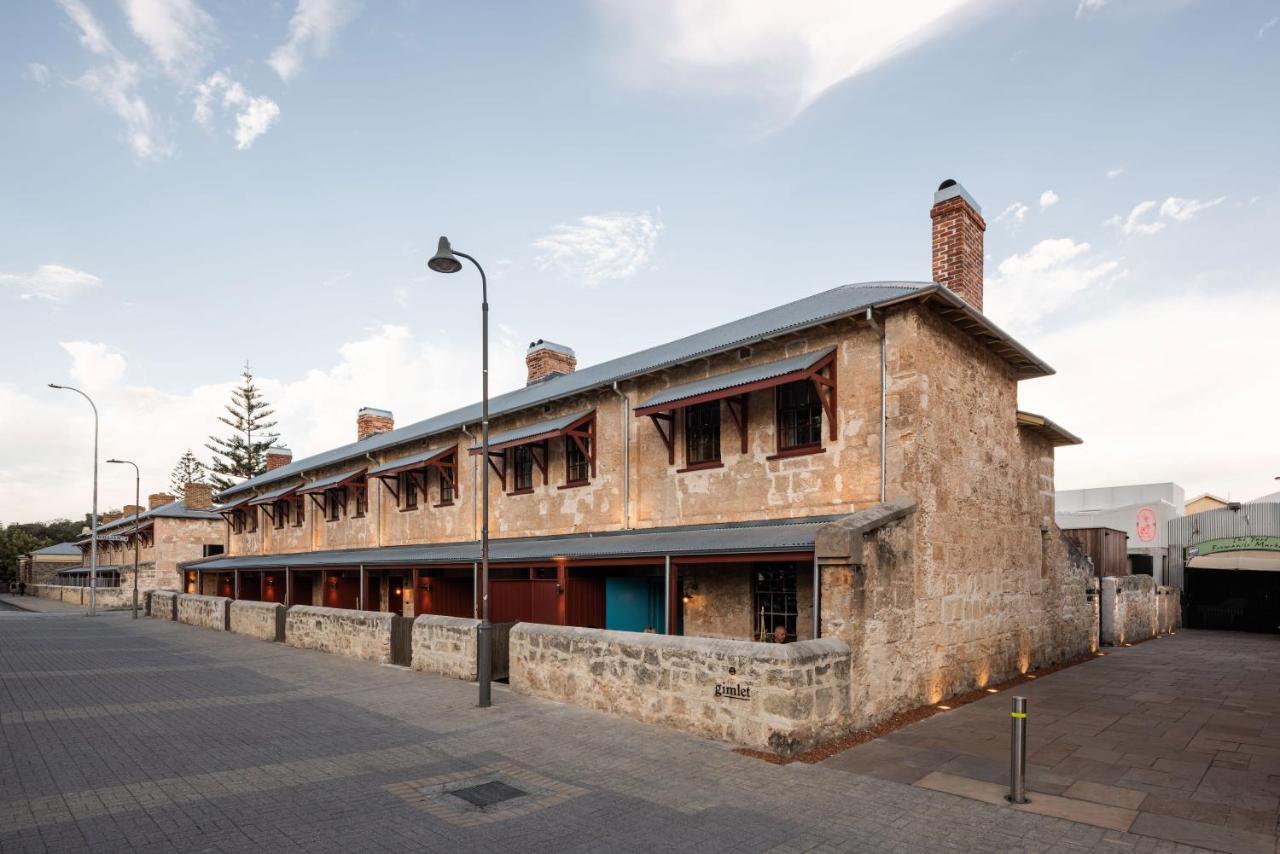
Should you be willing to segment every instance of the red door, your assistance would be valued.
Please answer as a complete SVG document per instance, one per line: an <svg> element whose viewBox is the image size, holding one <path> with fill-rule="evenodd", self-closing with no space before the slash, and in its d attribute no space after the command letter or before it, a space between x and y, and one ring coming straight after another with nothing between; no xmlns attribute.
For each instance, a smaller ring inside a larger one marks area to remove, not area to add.
<svg viewBox="0 0 1280 854"><path fill-rule="evenodd" d="M566 623L571 626L594 628L605 628L605 590L603 578L580 578L570 577L567 582Z"/></svg>
<svg viewBox="0 0 1280 854"><path fill-rule="evenodd" d="M473 581L468 578L433 578L430 582L432 591L428 594L424 592L424 597L430 597L430 608L424 612L440 615L464 618L474 618L473 593Z"/></svg>
<svg viewBox="0 0 1280 854"><path fill-rule="evenodd" d="M518 579L508 580L490 580L490 621L494 623L526 621L531 621L532 614L531 593L531 582L526 579Z"/></svg>
<svg viewBox="0 0 1280 854"><path fill-rule="evenodd" d="M530 621L536 623L553 624L559 624L559 594L557 590L558 582L554 580L536 580L531 582L531 598Z"/></svg>

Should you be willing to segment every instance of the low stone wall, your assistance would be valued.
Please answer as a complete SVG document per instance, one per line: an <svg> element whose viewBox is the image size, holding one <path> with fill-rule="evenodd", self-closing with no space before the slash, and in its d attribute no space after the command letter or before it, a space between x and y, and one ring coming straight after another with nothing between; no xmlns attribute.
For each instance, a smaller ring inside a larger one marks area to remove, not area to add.
<svg viewBox="0 0 1280 854"><path fill-rule="evenodd" d="M510 630L511 686L515 690L647 722L660 724L762 750L790 755L843 732L849 717L851 656L847 644L830 638L784 645L519 623Z"/></svg>
<svg viewBox="0 0 1280 854"><path fill-rule="evenodd" d="M177 621L177 599L180 594L176 591L168 590L156 590L151 592L148 616L171 621Z"/></svg>
<svg viewBox="0 0 1280 854"><path fill-rule="evenodd" d="M184 624L222 631L229 630L229 610L232 599L225 597L213 597L190 594L180 594L177 598L177 621Z"/></svg>
<svg viewBox="0 0 1280 854"><path fill-rule="evenodd" d="M1144 575L1135 576L1107 577L1101 579L1101 595L1100 610L1101 642L1106 645L1118 645L1142 641L1158 636L1158 609L1155 583L1152 577Z"/></svg>
<svg viewBox="0 0 1280 854"><path fill-rule="evenodd" d="M468 681L477 681L477 652L479 620L432 615L421 615L414 620L412 634L412 669L451 677Z"/></svg>
<svg viewBox="0 0 1280 854"><path fill-rule="evenodd" d="M1173 632L1180 627L1181 604L1180 599L1180 588L1168 586L1158 586L1156 590L1157 602L1157 630L1159 634L1167 634Z"/></svg>
<svg viewBox="0 0 1280 854"><path fill-rule="evenodd" d="M304 649L309 649L377 663L391 663L392 625L395 614L309 606L293 606L287 610L285 640L288 645Z"/></svg>
<svg viewBox="0 0 1280 854"><path fill-rule="evenodd" d="M230 602L229 617L229 630L234 633L242 634L268 641L283 642L285 638L286 618L286 610L284 604L240 600Z"/></svg>

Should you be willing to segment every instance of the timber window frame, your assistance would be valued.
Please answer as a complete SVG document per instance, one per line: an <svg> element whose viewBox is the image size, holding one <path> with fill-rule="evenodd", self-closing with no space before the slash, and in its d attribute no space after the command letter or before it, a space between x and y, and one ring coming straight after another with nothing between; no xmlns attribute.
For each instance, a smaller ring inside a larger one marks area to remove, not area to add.
<svg viewBox="0 0 1280 854"><path fill-rule="evenodd" d="M823 423L824 407L821 393L816 383L809 379L802 379L776 387L774 412L775 418L776 456L790 456L822 452L823 448Z"/></svg>
<svg viewBox="0 0 1280 854"><path fill-rule="evenodd" d="M513 489L507 494L512 495L528 494L533 492L535 459L532 445L518 445L509 449L510 459L508 464L512 472L513 480Z"/></svg>
<svg viewBox="0 0 1280 854"><path fill-rule="evenodd" d="M721 408L719 399L683 407L681 420L684 431L685 468L678 470L684 472L723 466L721 442Z"/></svg>
<svg viewBox="0 0 1280 854"><path fill-rule="evenodd" d="M753 632L757 641L767 642L772 640L774 628L781 623L786 629L788 642L795 641L798 636L799 603L797 582L798 574L795 567L762 565L752 569Z"/></svg>
<svg viewBox="0 0 1280 854"><path fill-rule="evenodd" d="M323 491L324 513L325 522L336 522L342 519L346 512L347 500L347 489L343 487L337 487Z"/></svg>
<svg viewBox="0 0 1280 854"><path fill-rule="evenodd" d="M288 523L289 507L293 502L287 498L282 498L272 503L270 514L273 520L273 529L278 530L285 528Z"/></svg>
<svg viewBox="0 0 1280 854"><path fill-rule="evenodd" d="M293 527L300 527L304 524L305 518L305 505L306 503L305 496L298 495L293 499L294 507L294 516Z"/></svg>
<svg viewBox="0 0 1280 854"><path fill-rule="evenodd" d="M362 480L354 483L353 488L355 503L354 511L351 518L364 518L368 509L368 488L367 481Z"/></svg>

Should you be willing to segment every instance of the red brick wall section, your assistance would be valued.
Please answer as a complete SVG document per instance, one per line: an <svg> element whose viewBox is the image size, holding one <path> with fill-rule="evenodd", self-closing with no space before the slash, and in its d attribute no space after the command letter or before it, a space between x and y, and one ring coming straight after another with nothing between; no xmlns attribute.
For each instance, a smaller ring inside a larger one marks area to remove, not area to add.
<svg viewBox="0 0 1280 854"><path fill-rule="evenodd" d="M190 482L184 486L184 502L187 509L202 510L210 509L213 505L212 495L213 487L209 484Z"/></svg>
<svg viewBox="0 0 1280 854"><path fill-rule="evenodd" d="M934 281L946 286L980 312L983 307L983 249L985 222L981 215L962 197L953 197L937 203L931 208L932 228L932 272Z"/></svg>
<svg viewBox="0 0 1280 854"><path fill-rule="evenodd" d="M551 376L573 373L576 368L576 357L571 353L567 353L548 347L533 344L525 357L528 370L527 384L531 385Z"/></svg>
<svg viewBox="0 0 1280 854"><path fill-rule="evenodd" d="M149 495L148 505L149 509L154 509L158 507L167 505L177 500L176 496L168 493L158 493Z"/></svg>
<svg viewBox="0 0 1280 854"><path fill-rule="evenodd" d="M359 411L357 418L357 439L361 440L380 433L388 432L394 429L394 420L390 412L366 408Z"/></svg>
<svg viewBox="0 0 1280 854"><path fill-rule="evenodd" d="M283 448L272 448L267 451L266 458L266 471L270 472L292 462L292 453L289 449Z"/></svg>

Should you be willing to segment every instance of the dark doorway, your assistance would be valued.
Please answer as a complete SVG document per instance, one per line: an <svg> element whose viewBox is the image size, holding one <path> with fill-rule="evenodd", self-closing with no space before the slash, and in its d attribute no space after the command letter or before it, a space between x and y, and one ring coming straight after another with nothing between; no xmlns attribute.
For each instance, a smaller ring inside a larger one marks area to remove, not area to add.
<svg viewBox="0 0 1280 854"><path fill-rule="evenodd" d="M381 599L381 586L382 576L377 574L366 573L365 584L365 597L364 610L378 612L383 610Z"/></svg>
<svg viewBox="0 0 1280 854"><path fill-rule="evenodd" d="M1280 573L1274 572L1242 570L1188 569L1186 573L1187 581L1187 601L1186 618L1188 627L1274 633L1280 633Z"/></svg>
<svg viewBox="0 0 1280 854"><path fill-rule="evenodd" d="M311 606L315 600L313 592L314 586L313 578L308 575L293 573L291 579L291 589L292 601L287 604Z"/></svg>
<svg viewBox="0 0 1280 854"><path fill-rule="evenodd" d="M403 616L403 608L404 578L401 576L390 576L388 579L388 601L389 611L399 616Z"/></svg>

